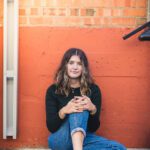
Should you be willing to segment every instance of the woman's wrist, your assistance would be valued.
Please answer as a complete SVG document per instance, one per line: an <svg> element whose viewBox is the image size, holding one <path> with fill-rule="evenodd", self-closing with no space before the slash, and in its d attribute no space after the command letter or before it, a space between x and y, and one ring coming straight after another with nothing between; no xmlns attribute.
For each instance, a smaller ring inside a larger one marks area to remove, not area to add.
<svg viewBox="0 0 150 150"><path fill-rule="evenodd" d="M93 103L93 107L91 111L90 110L90 115L94 115L97 111L97 109L95 105Z"/></svg>
<svg viewBox="0 0 150 150"><path fill-rule="evenodd" d="M66 115L65 111L65 107L64 107L60 109L58 115L59 113L59 117L62 119L64 119Z"/></svg>

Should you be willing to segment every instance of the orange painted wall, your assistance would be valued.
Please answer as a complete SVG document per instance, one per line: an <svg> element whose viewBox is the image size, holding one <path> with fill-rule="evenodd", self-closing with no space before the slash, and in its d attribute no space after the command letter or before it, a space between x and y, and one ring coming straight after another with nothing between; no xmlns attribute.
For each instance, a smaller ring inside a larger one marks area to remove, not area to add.
<svg viewBox="0 0 150 150"><path fill-rule="evenodd" d="M2 140L2 28L0 28L0 106L0 147L47 147L47 138L49 134L45 122L45 92L49 84L52 83L53 76L56 69L65 50L71 47L78 47L84 49L88 56L93 76L101 88L103 97L101 119L102 123L98 133L111 139L117 140L129 147L150 147L149 139L150 137L150 122L149 118L150 114L149 108L150 104L149 98L150 88L150 42L139 42L135 36L126 41L122 40L122 35L129 32L129 29L109 29L105 28L101 29L81 28L47 27L20 27L19 42L19 76L18 109L18 135L17 140Z"/></svg>
<svg viewBox="0 0 150 150"><path fill-rule="evenodd" d="M0 148L33 147L47 147L47 138L49 134L45 122L45 92L49 84L53 82L54 73L65 50L71 47L78 47L84 49L88 56L93 76L98 84L101 88L103 98L101 118L101 127L97 133L108 138L116 140L124 144L128 147L150 147L150 122L149 118L150 114L149 108L150 104L149 98L150 88L150 42L141 42L137 40L138 34L125 41L121 37L130 31L146 22L147 0L93 0L71 0L66 1L46 0L19 0L19 78L18 101L18 133L17 140L8 139L3 141L2 136L2 101L2 77L3 32L3 1L0 0Z"/></svg>

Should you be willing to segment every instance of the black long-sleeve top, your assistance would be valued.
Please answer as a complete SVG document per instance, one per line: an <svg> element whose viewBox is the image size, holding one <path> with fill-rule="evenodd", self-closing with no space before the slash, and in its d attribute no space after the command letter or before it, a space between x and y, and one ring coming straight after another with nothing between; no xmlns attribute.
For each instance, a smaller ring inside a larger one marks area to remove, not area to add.
<svg viewBox="0 0 150 150"><path fill-rule="evenodd" d="M60 118L58 113L60 109L66 105L74 96L81 96L80 89L81 88L74 88L72 92L71 91L68 97L61 95L55 93L56 87L56 85L54 84L47 89L46 96L46 122L48 130L52 133L58 130L60 126L61 126L65 119L66 118L62 119ZM91 92L90 96L88 96L91 100L94 105L96 106L97 110L97 112L93 115L89 115L88 123L87 128L88 131L93 132L94 132L99 128L100 124L100 118L101 100L101 93L99 87L95 84L91 84L90 88Z"/></svg>

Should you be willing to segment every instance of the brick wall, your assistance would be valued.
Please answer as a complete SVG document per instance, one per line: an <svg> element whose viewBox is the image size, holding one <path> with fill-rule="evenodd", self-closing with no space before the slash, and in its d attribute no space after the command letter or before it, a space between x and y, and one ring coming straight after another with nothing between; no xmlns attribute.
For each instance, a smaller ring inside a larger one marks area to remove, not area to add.
<svg viewBox="0 0 150 150"><path fill-rule="evenodd" d="M63 26L96 27L134 27L143 24L146 20L146 14L147 0L19 0L19 20L20 26ZM3 9L3 2L4 1L0 0L0 24L2 27Z"/></svg>

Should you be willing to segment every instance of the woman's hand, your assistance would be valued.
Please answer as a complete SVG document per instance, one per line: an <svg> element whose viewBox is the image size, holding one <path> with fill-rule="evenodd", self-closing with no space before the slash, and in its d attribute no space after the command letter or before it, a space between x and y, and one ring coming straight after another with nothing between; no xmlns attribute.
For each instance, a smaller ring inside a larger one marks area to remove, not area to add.
<svg viewBox="0 0 150 150"><path fill-rule="evenodd" d="M69 101L67 105L62 108L59 112L59 115L61 119L65 118L66 114L69 114L77 112L83 112L84 110L88 110L92 116L93 115L95 114L97 110L95 105L91 102L90 98L86 96L76 96L70 101Z"/></svg>
<svg viewBox="0 0 150 150"><path fill-rule="evenodd" d="M77 112L83 112L84 109L82 103L81 102L83 99L83 97L79 96L75 96L72 100L68 102L66 106L64 106L61 110L60 108L59 115L61 119L65 118L65 115L68 114L74 113Z"/></svg>
<svg viewBox="0 0 150 150"><path fill-rule="evenodd" d="M83 108L81 107L83 107L81 103L80 102L82 101L83 97L79 96L75 96L72 100L68 102L68 103L65 107L65 113L68 114L78 112L82 112L83 110Z"/></svg>
<svg viewBox="0 0 150 150"><path fill-rule="evenodd" d="M75 98L76 100L74 102L79 105L77 106L78 108L78 110L82 111L87 110L91 113L89 114L95 114L97 110L96 107L92 102L89 97L88 97L84 95L85 96L75 96L74 100Z"/></svg>
<svg viewBox="0 0 150 150"><path fill-rule="evenodd" d="M86 96L83 96L82 105L84 106L84 110L88 110L92 116L93 115L95 114L97 110L95 105L91 102L90 98Z"/></svg>

